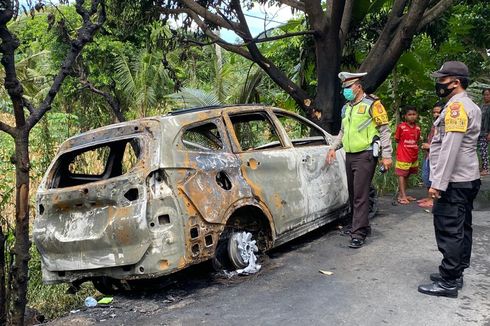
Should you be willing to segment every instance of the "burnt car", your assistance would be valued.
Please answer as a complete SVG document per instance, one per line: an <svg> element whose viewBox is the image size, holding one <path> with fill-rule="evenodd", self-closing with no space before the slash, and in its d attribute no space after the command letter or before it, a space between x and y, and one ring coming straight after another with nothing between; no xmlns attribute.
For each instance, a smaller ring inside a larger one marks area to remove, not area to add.
<svg viewBox="0 0 490 326"><path fill-rule="evenodd" d="M249 263L247 254L256 246L264 252L343 216L348 212L348 195L343 150L338 150L335 164L326 165L326 155L333 137L308 120L294 113L268 106L247 105L196 108L176 111L166 115L110 125L72 137L63 143L48 169L38 189L33 234L34 241L41 255L43 279L48 284L64 282L75 284L91 280L102 293L126 285L135 280L159 277L210 259L223 268L244 268Z"/></svg>

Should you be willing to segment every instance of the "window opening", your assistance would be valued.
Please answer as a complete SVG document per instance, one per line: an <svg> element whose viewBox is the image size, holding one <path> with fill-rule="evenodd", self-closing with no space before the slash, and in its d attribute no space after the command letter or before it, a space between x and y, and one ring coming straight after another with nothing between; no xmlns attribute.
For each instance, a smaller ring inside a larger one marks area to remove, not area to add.
<svg viewBox="0 0 490 326"><path fill-rule="evenodd" d="M135 138L111 142L102 144L66 153L60 156L55 166L55 170L51 188L61 188L86 184L119 176L127 173L136 166L140 158L141 150L141 143L139 139Z"/></svg>
<svg viewBox="0 0 490 326"><path fill-rule="evenodd" d="M253 114L247 114L232 116L230 118L233 125L236 136L241 147L242 151L258 150L263 149L282 147L280 139L274 126L265 114L259 113L255 113Z"/></svg>
<svg viewBox="0 0 490 326"><path fill-rule="evenodd" d="M323 134L319 128L296 117L289 115L279 113L275 113L284 128L289 138L295 147L307 146L311 146L326 145L328 144Z"/></svg>
<svg viewBox="0 0 490 326"><path fill-rule="evenodd" d="M182 141L186 149L194 151L218 151L223 149L223 143L217 126L213 123L207 123L202 125L188 129L184 132L182 137Z"/></svg>

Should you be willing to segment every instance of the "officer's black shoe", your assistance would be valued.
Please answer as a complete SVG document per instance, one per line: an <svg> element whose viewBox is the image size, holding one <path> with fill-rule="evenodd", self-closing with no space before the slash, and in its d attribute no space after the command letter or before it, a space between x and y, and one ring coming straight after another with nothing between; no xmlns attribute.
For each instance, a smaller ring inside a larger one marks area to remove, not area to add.
<svg viewBox="0 0 490 326"><path fill-rule="evenodd" d="M364 240L356 238L352 238L349 244L349 247L354 249L361 248L364 244Z"/></svg>
<svg viewBox="0 0 490 326"><path fill-rule="evenodd" d="M443 281L439 282L436 282L429 284L420 285L417 290L421 293L434 296L442 296L446 297L457 298L458 294L458 289L456 283L452 284L449 284Z"/></svg>
<svg viewBox="0 0 490 326"><path fill-rule="evenodd" d="M443 281L442 276L441 278L440 273L434 273L430 274L430 280L436 282ZM456 279L456 284L458 289L462 289L464 283L463 280L463 276L460 277Z"/></svg>

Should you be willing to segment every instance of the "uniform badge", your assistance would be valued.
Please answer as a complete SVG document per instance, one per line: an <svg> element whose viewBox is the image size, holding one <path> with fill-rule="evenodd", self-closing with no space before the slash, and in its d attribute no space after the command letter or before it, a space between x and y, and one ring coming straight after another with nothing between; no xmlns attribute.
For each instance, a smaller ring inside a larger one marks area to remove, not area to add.
<svg viewBox="0 0 490 326"><path fill-rule="evenodd" d="M463 104L459 102L456 102L449 105L450 114L446 114L444 119L445 125L445 132L466 132L468 127L468 117Z"/></svg>
<svg viewBox="0 0 490 326"><path fill-rule="evenodd" d="M357 112L359 114L364 114L366 110L366 106L364 105L360 105Z"/></svg>
<svg viewBox="0 0 490 326"><path fill-rule="evenodd" d="M376 125L378 126L386 124L390 123L389 122L388 116L386 111L381 102L377 101L376 101L373 105L372 115Z"/></svg>
<svg viewBox="0 0 490 326"><path fill-rule="evenodd" d="M461 106L461 104L457 102L453 103L449 106L450 112L451 110L450 116L451 114L451 118L457 118L459 115L460 110Z"/></svg>

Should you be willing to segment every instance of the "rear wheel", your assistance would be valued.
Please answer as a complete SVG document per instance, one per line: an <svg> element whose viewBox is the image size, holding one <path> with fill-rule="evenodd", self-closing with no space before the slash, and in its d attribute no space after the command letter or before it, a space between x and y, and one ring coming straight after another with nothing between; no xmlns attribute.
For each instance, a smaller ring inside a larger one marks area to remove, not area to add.
<svg viewBox="0 0 490 326"><path fill-rule="evenodd" d="M218 271L242 269L248 266L252 259L254 264L256 260L256 253L258 249L254 235L250 232L246 231L234 231L230 230L223 233L215 251L215 256L212 261L214 269Z"/></svg>
<svg viewBox="0 0 490 326"><path fill-rule="evenodd" d="M237 269L241 269L247 267L251 263L255 263L256 259L255 253L258 252L258 248L251 232L234 232L230 238L228 242L228 255L231 262L233 266Z"/></svg>

